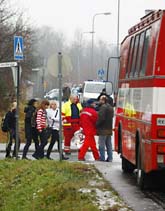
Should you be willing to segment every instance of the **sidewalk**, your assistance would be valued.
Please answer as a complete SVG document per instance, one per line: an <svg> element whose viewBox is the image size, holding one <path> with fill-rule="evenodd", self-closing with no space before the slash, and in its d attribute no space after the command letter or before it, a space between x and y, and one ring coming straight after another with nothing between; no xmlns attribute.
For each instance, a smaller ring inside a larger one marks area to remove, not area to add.
<svg viewBox="0 0 165 211"><path fill-rule="evenodd" d="M79 150L75 143L76 142L71 142L71 154L72 155L66 156L70 158L69 159L68 161L74 162L72 161L78 161L78 150ZM59 160L59 154L57 146L57 143L55 143L55 144L52 151L51 156L54 160ZM0 143L0 159L4 159L5 158L6 148L6 143ZM33 159L32 155L35 150L35 146L34 143L32 143L28 150L27 157L32 160L34 160L34 157ZM95 161L93 157L93 155L90 149L89 148L86 154L86 162L91 162ZM20 148L18 154L21 158L22 157L22 153L25 145L25 143L21 143L20 146ZM96 135L96 143L98 149L98 138ZM49 142L45 147L45 153L49 145ZM64 149L64 144L62 141L62 149ZM12 151L13 151L14 145L13 143L12 147Z"/></svg>
<svg viewBox="0 0 165 211"><path fill-rule="evenodd" d="M71 151L73 152L77 152L78 150L78 148L75 143L71 141ZM0 152L5 152L6 147L6 143L0 143ZM35 146L33 142L32 142L31 146L29 148L28 152L34 152L35 148ZM19 152L22 152L25 145L25 143L22 143L20 144L20 148ZM57 149L57 141L54 146L52 151L55 152L59 151ZM95 137L97 147L98 149L98 136ZM46 151L49 145L49 143L45 146L45 149ZM64 149L64 144L62 141L62 149ZM14 145L14 141L13 140L12 148L13 150Z"/></svg>
<svg viewBox="0 0 165 211"><path fill-rule="evenodd" d="M6 143L0 143L0 152L5 152L6 148ZM35 150L35 146L33 142L29 148L28 152L34 152ZM71 144L71 150L74 152L78 151L78 149L75 144ZM25 145L25 143L21 143L20 146L19 152L22 152ZM57 143L55 143L55 144L52 151L55 152L59 151L57 149ZM46 151L49 145L48 143L45 147L45 149ZM12 150L14 146L14 142L12 145ZM64 147L62 142L62 144L62 150Z"/></svg>
<svg viewBox="0 0 165 211"><path fill-rule="evenodd" d="M73 143L72 142L71 149L71 155L67 155L65 156L69 158L68 161L71 162L77 162L78 160L78 150L77 146ZM60 156L58 151L57 148L57 142L54 147L50 156L52 159L56 160L60 160ZM0 160L5 159L5 154L6 144L4 143L0 143ZM32 156L33 153L35 149L35 147L34 143L32 143L28 151L27 156L30 160L35 160ZM95 162L93 155L90 149L89 149L86 154L85 159L86 157L86 161L84 162ZM25 144L23 143L21 143L19 153L18 151L18 156L21 157L22 157L23 147L24 149ZM45 153L49 145L48 143L45 148ZM12 147L12 151L14 146L14 144ZM62 145L62 150L63 148L63 143Z"/></svg>

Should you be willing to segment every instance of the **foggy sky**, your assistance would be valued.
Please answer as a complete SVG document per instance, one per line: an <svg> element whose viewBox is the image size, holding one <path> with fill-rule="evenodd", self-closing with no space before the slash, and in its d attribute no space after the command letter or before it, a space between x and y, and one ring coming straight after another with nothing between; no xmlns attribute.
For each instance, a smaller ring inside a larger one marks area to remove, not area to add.
<svg viewBox="0 0 165 211"><path fill-rule="evenodd" d="M93 16L97 13L107 12L111 12L111 15L107 16L100 15L95 17L95 40L101 39L110 44L116 43L117 37L117 6L118 0L45 0L13 0L17 6L25 9L25 16L29 17L30 21L36 26L40 26L47 25L53 27L57 31L63 32L69 40L74 38L75 31L78 29L82 32L92 31L92 20ZM139 22L140 18L145 15L144 11L147 9L165 9L165 0L120 0L120 42L127 35L128 29L134 25ZM83 34L83 39L91 40L91 34Z"/></svg>

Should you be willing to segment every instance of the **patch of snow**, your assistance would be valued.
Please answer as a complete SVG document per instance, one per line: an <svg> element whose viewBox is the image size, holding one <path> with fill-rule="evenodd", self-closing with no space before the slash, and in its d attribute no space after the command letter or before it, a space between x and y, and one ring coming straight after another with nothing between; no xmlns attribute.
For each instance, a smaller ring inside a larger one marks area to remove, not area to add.
<svg viewBox="0 0 165 211"><path fill-rule="evenodd" d="M104 182L102 181L98 181L100 182L96 181L92 180L93 181L89 181L89 185L91 186L95 186L93 187L98 186L103 186L104 184Z"/></svg>
<svg viewBox="0 0 165 211"><path fill-rule="evenodd" d="M91 193L91 190L86 188L82 188L78 190L80 191L78 192L85 193Z"/></svg>
<svg viewBox="0 0 165 211"><path fill-rule="evenodd" d="M121 207L120 206L122 207L123 206L122 203L117 201L117 197L115 196L113 196L112 192L108 191L103 191L96 188L96 190L95 188L96 192L97 202L94 203L98 204L100 210L107 210L108 208L112 208L112 207L117 205L117 206Z"/></svg>
<svg viewBox="0 0 165 211"><path fill-rule="evenodd" d="M127 208L125 204L120 200L118 196L114 195L112 191L106 191L108 190L103 191L97 188L92 189L92 190L88 188L82 188L78 190L80 191L79 192L86 194L84 193L89 193L93 192L93 189L96 193L96 201L93 202L94 204L98 206L100 210L105 211L109 209L109 208L118 207L118 211L129 211L132 209ZM93 186L95 185L93 184L97 184L98 187L98 183L95 181L90 181L90 185Z"/></svg>

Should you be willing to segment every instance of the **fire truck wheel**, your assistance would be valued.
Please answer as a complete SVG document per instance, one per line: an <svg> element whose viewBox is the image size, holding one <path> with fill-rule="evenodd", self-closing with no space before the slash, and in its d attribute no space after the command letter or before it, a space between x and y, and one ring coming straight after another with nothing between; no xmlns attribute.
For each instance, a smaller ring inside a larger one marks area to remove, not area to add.
<svg viewBox="0 0 165 211"><path fill-rule="evenodd" d="M137 171L137 183L141 190L144 190L145 188L146 178L146 174L142 168L141 167L141 155L140 150L140 146L139 144L138 152L138 156Z"/></svg>

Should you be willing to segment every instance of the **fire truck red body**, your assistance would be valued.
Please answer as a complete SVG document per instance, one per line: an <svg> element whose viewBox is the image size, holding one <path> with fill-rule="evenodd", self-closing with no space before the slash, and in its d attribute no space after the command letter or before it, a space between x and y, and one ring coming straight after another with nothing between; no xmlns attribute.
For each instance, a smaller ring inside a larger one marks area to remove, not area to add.
<svg viewBox="0 0 165 211"><path fill-rule="evenodd" d="M123 41L121 45L120 60L120 68L116 111L115 132L115 150L119 153L121 153L122 163L122 167L124 171L131 172L135 169L138 169L137 177L137 181L141 188L144 187L148 174L153 171L161 169L165 167L165 11L161 10L157 11L153 11L143 17L139 23L130 29L127 37Z"/></svg>

